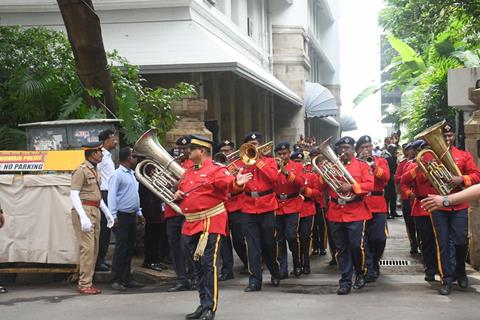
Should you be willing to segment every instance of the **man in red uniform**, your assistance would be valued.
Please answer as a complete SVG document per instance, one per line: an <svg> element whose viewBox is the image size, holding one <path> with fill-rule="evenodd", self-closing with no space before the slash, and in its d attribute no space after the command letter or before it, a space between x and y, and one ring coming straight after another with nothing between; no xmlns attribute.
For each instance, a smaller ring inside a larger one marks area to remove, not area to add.
<svg viewBox="0 0 480 320"><path fill-rule="evenodd" d="M422 140L412 142L411 147L413 152L412 160L408 161L404 168L404 172L400 181L400 186L401 192L407 196L411 202L411 214L414 220L415 225L419 235L421 252L425 269L425 281L430 282L435 280L435 271L437 268L435 248L435 238L432 223L428 212L421 207L420 201L426 197L430 192L434 192L434 189L425 176L418 168L415 158L419 150L428 145Z"/></svg>
<svg viewBox="0 0 480 320"><path fill-rule="evenodd" d="M275 150L278 156L277 160L278 168L278 177L274 189L278 203L278 208L276 212L276 238L280 255L280 279L284 279L288 278L288 263L286 242L292 254L293 266L293 275L298 278L302 272L300 261L300 240L298 232L299 222L299 214L303 204L303 200L300 196L300 188L304 187L305 180L303 174L303 168L302 164L290 160L290 144L287 142L281 142L276 145Z"/></svg>
<svg viewBox="0 0 480 320"><path fill-rule="evenodd" d="M170 250L170 254L176 275L176 281L175 285L167 290L167 292L174 292L183 291L191 289L195 290L196 288L195 280L192 274L188 275L187 271L186 260L187 256L182 247L181 242L181 231L185 220L184 216L176 212L169 206L165 204L164 213L164 217L166 221L167 238L168 240ZM176 142L176 149L177 157L176 161L180 163L183 168L186 169L193 167L193 162L189 159L190 151L190 136L180 136ZM189 277L193 279L189 282Z"/></svg>
<svg viewBox="0 0 480 320"><path fill-rule="evenodd" d="M404 157L398 165L394 178L395 183L398 187L400 191L401 198L402 204L402 214L404 218L407 233L410 243L410 254L418 254L418 248L417 233L413 219L411 215L411 206L409 197L403 192L400 186L400 181L403 174L408 163L413 159L414 155L414 151L412 147L412 143L409 143L402 145Z"/></svg>
<svg viewBox="0 0 480 320"><path fill-rule="evenodd" d="M219 281L225 281L234 278L233 269L234 263L233 250L234 248L244 266L242 270L247 270L246 248L243 234L241 229L243 214L241 211L243 198L243 192L235 194L231 193L227 194L228 199L225 204L228 214L228 223L231 234L227 234L227 237L222 238L221 254L222 264L221 274L219 276ZM218 147L220 152L226 155L228 155L234 152L234 143L228 140L225 140L220 143ZM235 167L231 166L229 170L231 174L235 174L238 169L234 170L234 168L240 168L244 164L240 161L235 161Z"/></svg>
<svg viewBox="0 0 480 320"><path fill-rule="evenodd" d="M300 211L299 234L300 238L300 257L302 273L307 275L311 273L310 264L310 255L312 247L312 243L316 210L314 198L315 194L321 194L318 190L318 181L317 174L310 171L311 172L304 172L305 183L300 190L303 198L303 203L302 208ZM292 160L301 164L303 163L304 155L302 152L294 152L291 156Z"/></svg>
<svg viewBox="0 0 480 320"><path fill-rule="evenodd" d="M246 183L244 190L245 195L244 198L242 211L245 215L245 219L242 228L247 244L247 251L248 265L250 274L249 281L249 285L245 288L245 292L261 291L262 283L262 255L271 275L271 282L273 286L278 286L280 282L279 263L276 253L275 226L275 211L278 207L276 196L273 189L278 177L278 171L275 159L268 157L260 156L253 165L243 166L243 172L253 174L252 179ZM250 143L256 147L260 146L260 142L263 138L259 132L252 132L245 137L244 143Z"/></svg>
<svg viewBox="0 0 480 320"><path fill-rule="evenodd" d="M380 273L380 267L379 263L385 248L388 230L386 218L387 212L387 205L384 196L384 190L390 179L390 172L387 161L384 158L373 156L373 144L370 136L364 135L358 139L356 146L357 158L366 161L370 166L374 176L374 188L372 192L365 197L365 202L373 217L367 221L367 227L366 231L367 239L367 262L367 267L366 282L374 282L378 277Z"/></svg>
<svg viewBox="0 0 480 320"><path fill-rule="evenodd" d="M192 313L187 315L186 319L194 319L209 320L214 318L218 302L218 272L219 264L217 259L219 252L221 236L226 236L227 228L227 213L224 203L227 198L227 192L240 192L243 188L245 183L251 179L251 174L242 174L240 171L235 179L225 167L214 163L211 159L212 141L202 136L192 135L190 142L190 159L194 164L181 177L175 197L179 204L186 220L182 228L182 240L186 250L193 260L193 267L200 298L200 306Z"/></svg>
<svg viewBox="0 0 480 320"><path fill-rule="evenodd" d="M329 187L322 177L320 177L320 191L328 187L330 202L327 214L327 220L331 228L332 236L335 243L337 260L341 274L337 294L342 295L349 294L351 290L353 273L355 269L356 277L354 285L354 289L362 289L365 285L365 280L364 276L365 266L365 255L364 246L366 221L372 218L371 214L365 203L364 198L369 192L373 191L374 183L374 178L373 173L369 165L355 158L354 153L355 140L350 137L343 137L335 144L340 160L355 181L354 183L340 182L341 193L350 193L356 196L352 200L347 201L339 197L336 191Z"/></svg>
<svg viewBox="0 0 480 320"><path fill-rule="evenodd" d="M448 197L444 197L444 208L431 212L431 217L435 232L440 274L442 278L442 285L438 293L443 295L447 295L451 292L451 287L454 276L456 277L458 285L462 288L468 287L468 280L465 270L465 263L468 251L468 203L463 203L456 205L450 205ZM462 175L460 176L455 176L451 179L450 184L457 187L454 192L480 182L480 172L473 159L470 153L460 150L455 147L455 130L453 124L446 124L443 129L445 139L450 149L450 153L459 169ZM449 241L453 241L455 248L455 268L449 257L451 252L449 248ZM432 192L428 194L439 194L436 192Z"/></svg>

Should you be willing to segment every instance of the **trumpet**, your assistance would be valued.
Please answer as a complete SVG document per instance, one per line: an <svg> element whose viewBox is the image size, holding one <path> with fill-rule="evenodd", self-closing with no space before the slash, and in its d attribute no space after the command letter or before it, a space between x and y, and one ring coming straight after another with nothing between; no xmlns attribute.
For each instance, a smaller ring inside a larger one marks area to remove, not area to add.
<svg viewBox="0 0 480 320"><path fill-rule="evenodd" d="M285 161L281 158L280 157L276 157L275 160L277 164L278 172L283 172L285 168L285 166L287 163L287 161Z"/></svg>
<svg viewBox="0 0 480 320"><path fill-rule="evenodd" d="M440 195L444 196L449 194L456 188L450 185L450 182L454 176L462 176L461 172L455 162L449 151L449 147L444 139L442 129L445 123L445 120L428 128L416 136L415 139L423 139L428 143L430 148L420 151L417 155L416 160L420 168L430 182Z"/></svg>
<svg viewBox="0 0 480 320"><path fill-rule="evenodd" d="M352 192L342 192L341 187L342 183L352 184L356 184L355 180L342 164L339 159L342 155L338 157L335 154L329 143L332 136L321 143L318 149L321 155L318 155L312 159L312 164L314 168L331 188L332 188L339 198L347 202L352 200L357 196ZM323 161L316 161L320 159L323 155Z"/></svg>

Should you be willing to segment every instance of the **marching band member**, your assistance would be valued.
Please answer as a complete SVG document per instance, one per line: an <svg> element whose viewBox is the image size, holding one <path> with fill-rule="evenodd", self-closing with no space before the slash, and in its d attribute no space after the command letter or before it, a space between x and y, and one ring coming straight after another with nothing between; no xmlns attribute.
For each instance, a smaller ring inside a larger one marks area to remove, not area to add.
<svg viewBox="0 0 480 320"><path fill-rule="evenodd" d="M300 261L300 240L298 232L300 218L299 214L303 204L303 200L300 196L299 190L304 186L305 180L303 174L303 165L290 159L290 144L287 142L281 142L276 145L275 150L277 154L278 176L274 189L278 203L278 208L276 212L276 237L279 249L280 257L280 278L284 279L288 278L287 248L286 242L292 254L293 264L293 275L298 278L302 272Z"/></svg>
<svg viewBox="0 0 480 320"><path fill-rule="evenodd" d="M348 201L341 198L332 188L328 187L330 202L327 214L327 220L330 225L333 239L335 243L337 260L341 274L337 294L342 295L349 294L351 290L353 273L356 272L356 278L353 286L355 290L365 287L365 280L364 276L365 266L365 234L366 220L373 218L365 203L364 199L365 195L372 191L374 186L374 179L372 171L369 165L362 161L357 160L354 155L354 150L355 140L350 137L342 137L335 145L339 155L339 159L357 183L351 183L341 182L341 192L350 192L356 195L352 200ZM320 179L320 191L327 188L327 184L321 176Z"/></svg>
<svg viewBox="0 0 480 320"><path fill-rule="evenodd" d="M407 143L402 146L404 157L400 162L397 167L394 179L395 183L398 187L400 191L401 198L402 204L402 214L404 218L407 233L410 243L410 254L418 254L418 245L417 234L414 221L411 215L411 205L409 197L403 192L400 185L400 181L402 176L405 171L405 167L413 160L414 155L414 151L411 143Z"/></svg>
<svg viewBox="0 0 480 320"><path fill-rule="evenodd" d="M388 209L384 196L384 190L390 179L390 172L387 161L383 157L372 156L373 144L370 136L364 135L359 138L356 145L357 158L366 161L370 166L373 171L374 179L374 188L372 192L365 197L365 202L372 214L373 218L367 221L367 267L366 282L372 282L378 278L380 271L380 267L379 263L385 248L388 231L386 217Z"/></svg>
<svg viewBox="0 0 480 320"><path fill-rule="evenodd" d="M403 193L411 199L411 214L414 220L420 239L420 245L423 261L425 268L425 281L430 282L435 280L435 271L437 267L435 249L435 238L432 223L430 219L428 211L422 209L420 201L435 189L429 182L427 178L418 169L418 165L415 158L418 152L427 145L423 140L417 140L410 144L413 151L413 159L407 163L404 169L404 173L401 178L400 186Z"/></svg>
<svg viewBox="0 0 480 320"><path fill-rule="evenodd" d="M276 253L275 226L275 211L278 207L277 200L273 189L278 176L277 164L274 158L260 156L253 165L243 166L243 172L253 174L252 179L245 184L244 193L245 193L242 210L245 215L242 230L246 238L248 265L250 274L249 281L249 285L245 288L245 292L261 291L262 283L262 254L271 275L271 282L274 287L280 285L279 262ZM245 137L244 143L249 143L256 147L260 146L260 142L263 136L258 132L252 132Z"/></svg>
<svg viewBox="0 0 480 320"><path fill-rule="evenodd" d="M185 319L198 319L205 320L214 319L218 304L218 256L221 236L226 236L227 228L227 212L224 204L228 192L240 192L252 177L250 173L245 174L239 172L235 179L225 167L214 163L211 158L213 142L202 136L192 135L190 142L190 154L189 158L193 161L194 165L186 170L179 182L178 189L174 196L186 218L182 228L182 240L186 250L193 260L193 267L200 299L200 306L192 313L187 315Z"/></svg>

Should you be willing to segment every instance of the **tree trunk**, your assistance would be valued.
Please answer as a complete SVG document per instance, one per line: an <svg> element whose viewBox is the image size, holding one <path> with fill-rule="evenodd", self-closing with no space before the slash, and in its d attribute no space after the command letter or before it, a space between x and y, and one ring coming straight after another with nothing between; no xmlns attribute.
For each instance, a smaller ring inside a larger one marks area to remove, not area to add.
<svg viewBox="0 0 480 320"><path fill-rule="evenodd" d="M108 65L101 32L100 21L94 10L93 5L91 0L57 0L65 25L76 63L76 68L77 74L86 90L94 88L103 90L104 102L85 93L85 99L88 106L95 106L100 108L104 108L103 104L114 114L116 114L115 94ZM107 110L107 117L113 116Z"/></svg>

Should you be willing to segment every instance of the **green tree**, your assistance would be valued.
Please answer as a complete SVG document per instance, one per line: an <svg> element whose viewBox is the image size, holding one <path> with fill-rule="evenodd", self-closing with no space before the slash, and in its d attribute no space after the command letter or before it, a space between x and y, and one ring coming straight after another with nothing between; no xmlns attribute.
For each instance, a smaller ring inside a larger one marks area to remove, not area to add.
<svg viewBox="0 0 480 320"><path fill-rule="evenodd" d="M0 149L16 149L25 147L25 136L22 130L16 129L19 123L62 119L105 118L107 110L85 105L83 97L87 95L102 98L103 93L99 89L84 90L75 72L75 64L69 43L64 33L42 28L24 28L17 26L0 26L0 88ZM138 67L131 65L127 60L113 52L108 54L112 78L116 92L116 97L119 108L117 117L123 119L122 131L128 143L132 143L142 132L151 127L157 127L160 135L171 128L177 119L171 109L171 102L196 94L192 85L181 83L171 89L145 87L146 80L141 77Z"/></svg>

